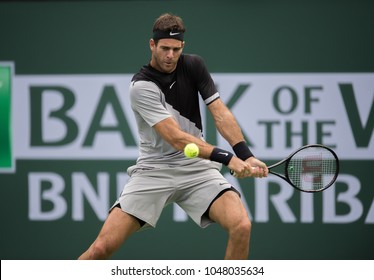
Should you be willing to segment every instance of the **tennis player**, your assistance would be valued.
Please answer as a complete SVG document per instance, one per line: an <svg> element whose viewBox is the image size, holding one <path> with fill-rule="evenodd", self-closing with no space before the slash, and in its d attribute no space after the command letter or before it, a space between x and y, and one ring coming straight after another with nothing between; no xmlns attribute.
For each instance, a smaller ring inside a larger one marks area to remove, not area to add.
<svg viewBox="0 0 374 280"><path fill-rule="evenodd" d="M79 259L107 259L135 232L148 227L155 227L164 207L169 204L176 203L183 209L196 224L203 228L214 222L218 223L229 235L224 259L248 259L251 223L238 191L219 173L223 163L234 171L239 178L250 177L266 177L268 173L267 165L253 156L233 115L222 101L213 81L201 57L194 55L183 54L185 26L181 18L171 14L164 14L155 20L153 28L153 36L149 43L151 59L148 65L143 66L131 81L129 92L131 104L137 123L139 135L139 157L135 165L128 168L129 179L117 201L113 205L99 235L89 248L81 255ZM204 102L214 119L217 129L233 148L234 153L214 146L204 141L202 124L199 107L199 97ZM182 151L188 143L195 143L199 148L199 156L195 158L187 158Z"/></svg>

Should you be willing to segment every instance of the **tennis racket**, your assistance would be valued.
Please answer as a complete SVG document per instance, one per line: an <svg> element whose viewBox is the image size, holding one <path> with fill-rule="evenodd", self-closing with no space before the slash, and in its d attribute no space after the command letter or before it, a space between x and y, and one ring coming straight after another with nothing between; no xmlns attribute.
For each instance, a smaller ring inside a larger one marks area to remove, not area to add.
<svg viewBox="0 0 374 280"><path fill-rule="evenodd" d="M290 185L298 190L305 192L320 192L325 190L331 186L335 181L339 172L339 160L335 152L331 149L323 145L317 144L310 144L302 147L295 151L286 158L268 167L270 173L281 178L290 184ZM233 172L230 173L235 176Z"/></svg>

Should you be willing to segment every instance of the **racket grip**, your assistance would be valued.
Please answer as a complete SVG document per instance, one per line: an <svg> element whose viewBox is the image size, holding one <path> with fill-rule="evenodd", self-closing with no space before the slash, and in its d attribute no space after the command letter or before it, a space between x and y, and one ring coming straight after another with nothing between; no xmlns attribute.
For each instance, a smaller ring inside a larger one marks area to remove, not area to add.
<svg viewBox="0 0 374 280"><path fill-rule="evenodd" d="M230 169L230 173L233 177L237 177L237 176L236 172ZM256 167L252 167L252 170L256 169Z"/></svg>

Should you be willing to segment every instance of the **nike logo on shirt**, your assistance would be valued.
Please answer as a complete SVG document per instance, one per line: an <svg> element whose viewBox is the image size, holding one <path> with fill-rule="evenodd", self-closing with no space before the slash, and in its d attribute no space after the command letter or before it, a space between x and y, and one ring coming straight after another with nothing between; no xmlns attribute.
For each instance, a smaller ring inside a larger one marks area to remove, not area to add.
<svg viewBox="0 0 374 280"><path fill-rule="evenodd" d="M177 82L175 80L170 86L169 88L172 89L173 85Z"/></svg>

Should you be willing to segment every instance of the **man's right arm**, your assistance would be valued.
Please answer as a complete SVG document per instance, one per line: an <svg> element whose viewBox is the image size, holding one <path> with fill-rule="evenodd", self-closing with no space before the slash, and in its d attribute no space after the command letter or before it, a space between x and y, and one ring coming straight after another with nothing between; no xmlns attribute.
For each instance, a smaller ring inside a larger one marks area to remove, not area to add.
<svg viewBox="0 0 374 280"><path fill-rule="evenodd" d="M173 146L176 150L182 151L187 144L191 143L195 143L199 148L199 157L206 159L211 159L211 155L215 147L212 145L196 137L181 130L178 124L173 117L169 117L159 122L153 126L157 133L166 141ZM252 170L250 164L240 159L235 156L233 156L227 166L236 173L239 178L245 177L249 176Z"/></svg>

